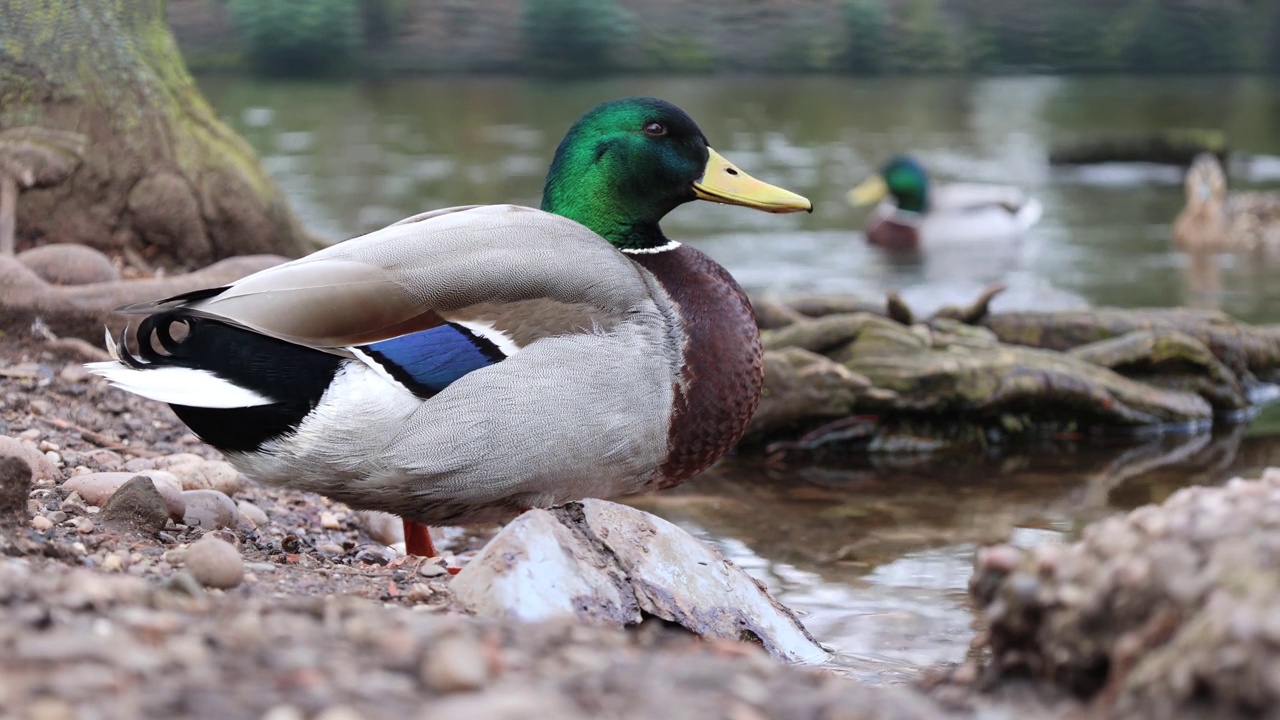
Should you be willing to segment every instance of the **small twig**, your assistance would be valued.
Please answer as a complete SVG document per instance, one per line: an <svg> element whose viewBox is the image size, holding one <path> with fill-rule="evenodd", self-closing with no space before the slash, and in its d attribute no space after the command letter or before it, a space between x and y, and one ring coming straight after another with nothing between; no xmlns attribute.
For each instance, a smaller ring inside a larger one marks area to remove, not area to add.
<svg viewBox="0 0 1280 720"><path fill-rule="evenodd" d="M55 351L63 351L77 355L89 361L107 361L112 358L107 352L79 338L62 338L46 342L46 348Z"/></svg>
<svg viewBox="0 0 1280 720"><path fill-rule="evenodd" d="M37 371L31 370L5 369L0 369L0 377L23 379L37 379L40 375Z"/></svg>
<svg viewBox="0 0 1280 720"><path fill-rule="evenodd" d="M60 429L78 432L84 439L106 449L129 453L139 457L151 458L164 457L164 453L146 450L123 444L97 432L82 427L74 423L56 418L50 418L38 417L37 419Z"/></svg>

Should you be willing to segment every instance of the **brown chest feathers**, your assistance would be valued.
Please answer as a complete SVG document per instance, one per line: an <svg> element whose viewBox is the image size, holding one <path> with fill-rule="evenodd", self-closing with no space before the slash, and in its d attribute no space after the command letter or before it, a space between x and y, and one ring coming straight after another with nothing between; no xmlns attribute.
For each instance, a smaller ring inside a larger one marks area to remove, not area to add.
<svg viewBox="0 0 1280 720"><path fill-rule="evenodd" d="M669 434L669 454L662 468L661 488L676 485L710 466L740 441L758 404L763 382L762 348L754 313L744 292L728 272L706 255L685 245L674 250L648 255L637 255L632 258L655 275L678 306L687 334L683 386L677 386Z"/></svg>

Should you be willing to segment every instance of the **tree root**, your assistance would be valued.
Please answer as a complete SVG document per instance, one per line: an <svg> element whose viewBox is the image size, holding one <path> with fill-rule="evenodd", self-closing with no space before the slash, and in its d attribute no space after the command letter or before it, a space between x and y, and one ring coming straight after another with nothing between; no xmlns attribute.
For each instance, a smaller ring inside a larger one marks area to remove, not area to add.
<svg viewBox="0 0 1280 720"><path fill-rule="evenodd" d="M93 343L101 342L104 325L116 331L124 325L124 319L113 315L113 309L124 304L159 299L199 289L224 285L252 273L284 262L285 258L272 255L257 255L231 258L190 273L160 278L112 281L70 286L53 285L46 282L14 258L0 256L0 332L28 336L37 320L60 338L77 338Z"/></svg>

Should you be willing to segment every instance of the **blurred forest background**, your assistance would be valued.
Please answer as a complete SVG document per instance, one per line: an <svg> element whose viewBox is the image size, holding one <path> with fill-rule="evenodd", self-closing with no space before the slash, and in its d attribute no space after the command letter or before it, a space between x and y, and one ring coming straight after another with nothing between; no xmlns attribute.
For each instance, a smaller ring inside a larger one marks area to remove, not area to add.
<svg viewBox="0 0 1280 720"><path fill-rule="evenodd" d="M703 0L695 3L682 0L170 0L168 17L193 71L250 71L274 75L378 74L450 71L588 75L622 72L682 72L743 71L884 74L959 72L1002 73L1203 73L1280 71L1280 0Z"/></svg>

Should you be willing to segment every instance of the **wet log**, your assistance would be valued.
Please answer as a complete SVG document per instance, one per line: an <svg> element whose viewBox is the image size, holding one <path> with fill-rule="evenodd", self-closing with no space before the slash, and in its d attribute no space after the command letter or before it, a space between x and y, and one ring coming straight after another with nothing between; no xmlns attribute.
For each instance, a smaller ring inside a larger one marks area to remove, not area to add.
<svg viewBox="0 0 1280 720"><path fill-rule="evenodd" d="M880 324L869 327L845 348L834 354L847 368L870 379L875 387L895 392L891 412L924 415L943 421L961 419L969 423L996 422L1008 425L1010 418L1037 423L1075 426L1097 424L1130 426L1173 423L1196 423L1210 420L1213 412L1208 402L1193 393L1162 389L1124 377L1118 373L1069 354L1003 344L987 333L948 332L935 328L926 332L898 325ZM965 326L955 323L949 326L956 331Z"/></svg>
<svg viewBox="0 0 1280 720"><path fill-rule="evenodd" d="M825 356L796 347L788 347L765 355L765 390L747 433L749 439L769 436L788 429L810 427L817 423L851 415L859 405L867 403L886 404L894 401L893 393L875 388L869 379L853 372Z"/></svg>
<svg viewBox="0 0 1280 720"><path fill-rule="evenodd" d="M1112 162L1143 162L1184 166L1189 166L1196 155L1203 152L1215 154L1225 163L1228 152L1226 139L1221 132L1209 130L1186 129L1151 133L1109 136L1074 140L1060 144L1050 149L1050 165L1079 165Z"/></svg>
<svg viewBox="0 0 1280 720"><path fill-rule="evenodd" d="M1069 351L1070 355L1090 363L1115 370L1126 376L1164 388L1192 392L1206 399L1218 411L1241 410L1250 404L1247 392L1237 377L1198 340L1184 333L1163 329L1135 331L1115 338L1077 347Z"/></svg>
<svg viewBox="0 0 1280 720"><path fill-rule="evenodd" d="M992 331L1001 342L1064 352L1083 345L1122 336L1137 331L1157 331L1187 335L1204 345L1226 367L1239 376L1248 374L1265 378L1280 368L1280 328L1272 326L1253 326L1238 322L1223 312L1180 308L1135 310L1102 308L1080 311L1000 313L988 316L981 324Z"/></svg>

